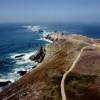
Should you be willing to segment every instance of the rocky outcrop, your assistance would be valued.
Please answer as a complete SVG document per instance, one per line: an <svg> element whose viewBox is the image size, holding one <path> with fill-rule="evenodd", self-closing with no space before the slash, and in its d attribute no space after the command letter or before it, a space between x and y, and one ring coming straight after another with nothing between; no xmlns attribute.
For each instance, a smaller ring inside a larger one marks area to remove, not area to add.
<svg viewBox="0 0 100 100"><path fill-rule="evenodd" d="M5 82L0 82L0 87L2 87L6 86L10 83L12 82L10 81L3 81Z"/></svg>
<svg viewBox="0 0 100 100"><path fill-rule="evenodd" d="M22 76L28 72L26 71L18 71L17 73L21 76Z"/></svg>
<svg viewBox="0 0 100 100"><path fill-rule="evenodd" d="M48 39L49 40L53 41L55 40L51 37L52 36L48 34L48 36L47 34L44 38Z"/></svg>
<svg viewBox="0 0 100 100"><path fill-rule="evenodd" d="M64 34L63 32L58 32L60 33L54 32L56 33L45 35L47 36L43 37L49 40L54 41L65 39L63 38ZM65 35L65 37L66 37L66 36Z"/></svg>
<svg viewBox="0 0 100 100"><path fill-rule="evenodd" d="M39 63L42 62L42 61L44 58L46 52L44 47L40 47L36 54L32 55L29 59L32 59L30 60L35 61Z"/></svg>
<svg viewBox="0 0 100 100"><path fill-rule="evenodd" d="M15 56L15 58L19 58L24 56L24 54L19 55Z"/></svg>

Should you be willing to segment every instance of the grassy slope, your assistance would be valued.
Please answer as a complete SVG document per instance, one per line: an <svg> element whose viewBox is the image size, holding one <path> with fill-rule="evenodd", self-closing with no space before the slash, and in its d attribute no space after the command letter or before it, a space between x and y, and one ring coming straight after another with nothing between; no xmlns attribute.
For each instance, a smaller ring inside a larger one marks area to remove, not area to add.
<svg viewBox="0 0 100 100"><path fill-rule="evenodd" d="M49 45L46 49L46 55L42 63L41 63L37 66L38 68L34 70L34 68L32 71L25 75L19 80L6 89L1 93L0 94L0 98L1 100L5 98L6 98L9 100L20 100L18 99L25 100L61 100L60 85L62 77L66 70L68 70L72 63L74 61L82 47L86 45L85 44L81 42L81 43L73 41L70 41L66 39L66 40L59 41ZM74 70L70 73L66 79L66 93L69 100L88 100L94 95L95 99L92 98L91 100L99 100L100 94L98 86L99 87L100 87L99 83L100 78L99 77L100 69L99 71L100 59L100 50L96 49L97 50L93 50L89 49L84 52L80 60ZM88 41L88 39L87 38L83 38L80 36L78 37L73 37L75 38L79 39L77 40ZM90 98L88 99L88 94ZM96 85L96 89L95 87ZM97 89L98 87L98 91Z"/></svg>

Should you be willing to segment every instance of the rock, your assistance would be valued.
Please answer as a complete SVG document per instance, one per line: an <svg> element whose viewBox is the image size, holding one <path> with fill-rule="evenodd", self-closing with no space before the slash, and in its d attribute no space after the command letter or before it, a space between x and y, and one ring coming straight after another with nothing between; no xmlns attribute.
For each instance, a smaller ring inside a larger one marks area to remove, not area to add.
<svg viewBox="0 0 100 100"><path fill-rule="evenodd" d="M45 48L41 47L40 48L36 54L31 56L30 59L30 60L35 61L40 63L44 58L45 54Z"/></svg>
<svg viewBox="0 0 100 100"><path fill-rule="evenodd" d="M40 28L39 32L43 32L42 28L41 30Z"/></svg>
<svg viewBox="0 0 100 100"><path fill-rule="evenodd" d="M35 60L35 55L32 55L32 57L31 55L29 59L33 61Z"/></svg>
<svg viewBox="0 0 100 100"><path fill-rule="evenodd" d="M22 76L28 72L26 71L18 71L17 73L21 76Z"/></svg>
<svg viewBox="0 0 100 100"><path fill-rule="evenodd" d="M51 36L49 34L46 36L44 37L49 40L54 41L53 37L52 39Z"/></svg>
<svg viewBox="0 0 100 100"><path fill-rule="evenodd" d="M15 56L15 58L19 58L24 56L24 54L19 55Z"/></svg>
<svg viewBox="0 0 100 100"><path fill-rule="evenodd" d="M3 81L5 82L0 82L0 87L2 87L6 86L10 83L12 82L10 81Z"/></svg>
<svg viewBox="0 0 100 100"><path fill-rule="evenodd" d="M33 69L37 67L38 66L36 65L31 68Z"/></svg>

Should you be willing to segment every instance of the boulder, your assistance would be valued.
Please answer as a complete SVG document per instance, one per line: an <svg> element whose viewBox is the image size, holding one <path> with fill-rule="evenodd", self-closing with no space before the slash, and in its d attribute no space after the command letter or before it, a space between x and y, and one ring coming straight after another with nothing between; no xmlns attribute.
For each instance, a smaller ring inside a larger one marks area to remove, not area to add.
<svg viewBox="0 0 100 100"><path fill-rule="evenodd" d="M24 54L19 55L15 56L15 58L19 58L24 56Z"/></svg>
<svg viewBox="0 0 100 100"><path fill-rule="evenodd" d="M10 81L3 81L5 82L0 82L0 87L2 87L6 86L10 83L12 82Z"/></svg>
<svg viewBox="0 0 100 100"><path fill-rule="evenodd" d="M26 71L18 71L17 73L21 76L22 76L28 72Z"/></svg>
<svg viewBox="0 0 100 100"><path fill-rule="evenodd" d="M33 69L37 67L38 66L36 65L31 68Z"/></svg>
<svg viewBox="0 0 100 100"><path fill-rule="evenodd" d="M41 30L40 28L39 32L43 32L42 28Z"/></svg>

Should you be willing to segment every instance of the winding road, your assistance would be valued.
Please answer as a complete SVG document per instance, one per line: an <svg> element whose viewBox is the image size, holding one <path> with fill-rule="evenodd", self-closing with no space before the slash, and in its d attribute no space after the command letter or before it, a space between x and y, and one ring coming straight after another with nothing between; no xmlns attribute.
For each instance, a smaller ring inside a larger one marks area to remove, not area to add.
<svg viewBox="0 0 100 100"><path fill-rule="evenodd" d="M61 92L62 100L68 100L66 96L65 90L65 86L64 88L65 84L64 85L65 81L65 80L68 74L72 71L79 60L81 55L84 50L85 49L91 46L86 46L82 48L75 60L72 64L72 65L69 69L69 70L65 72L61 81Z"/></svg>

